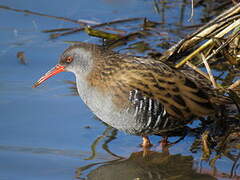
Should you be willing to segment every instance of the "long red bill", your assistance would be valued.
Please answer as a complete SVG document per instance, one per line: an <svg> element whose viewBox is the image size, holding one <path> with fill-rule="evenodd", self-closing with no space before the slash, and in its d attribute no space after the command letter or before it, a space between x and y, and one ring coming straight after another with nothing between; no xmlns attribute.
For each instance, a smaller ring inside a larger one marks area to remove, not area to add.
<svg viewBox="0 0 240 180"><path fill-rule="evenodd" d="M45 81L51 77L61 72L63 72L65 67L61 65L57 64L55 67L50 70L37 81L32 87L32 88L36 88L37 87Z"/></svg>

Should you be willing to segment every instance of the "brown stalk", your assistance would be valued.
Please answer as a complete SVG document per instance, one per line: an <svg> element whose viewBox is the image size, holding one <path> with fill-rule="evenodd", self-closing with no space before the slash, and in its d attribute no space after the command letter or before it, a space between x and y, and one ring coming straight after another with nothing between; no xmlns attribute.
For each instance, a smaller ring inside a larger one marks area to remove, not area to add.
<svg viewBox="0 0 240 180"><path fill-rule="evenodd" d="M228 39L220 46L215 50L214 49L213 53L206 57L205 60L207 61L213 57L225 47L231 42L238 36L239 36L239 33L240 31L237 31L232 37Z"/></svg>
<svg viewBox="0 0 240 180"><path fill-rule="evenodd" d="M70 22L82 25L83 26L87 25L88 24L82 21L75 20L68 18L56 16L44 14L43 13L35 12L29 10L25 10L13 8L6 6L0 5L0 8L7 10L18 12L29 14L40 16L49 17L47 18L52 18L65 21L68 22Z"/></svg>
<svg viewBox="0 0 240 180"><path fill-rule="evenodd" d="M210 78L210 82L211 81L214 88L217 88L217 85L213 76L211 72L210 66L209 65L205 58L205 57L201 52L202 60L206 68Z"/></svg>
<svg viewBox="0 0 240 180"><path fill-rule="evenodd" d="M226 20L232 16L236 15L240 13L240 3L236 5L223 13L208 23L202 27L197 31L194 33L189 37L184 42L178 51L182 51L184 50L193 44L196 44L199 40L203 39L198 37L205 37L207 36L223 25L226 21Z"/></svg>
<svg viewBox="0 0 240 180"><path fill-rule="evenodd" d="M203 76L207 79L210 80L209 76L198 68L198 67L194 65L190 62L189 61L185 63L187 64L187 65L194 70Z"/></svg>
<svg viewBox="0 0 240 180"><path fill-rule="evenodd" d="M116 20L112 21L99 24L91 26L91 28L96 28L104 26L109 25L120 23L132 21L142 20L145 19L141 17L137 17L135 18L131 18ZM75 28L69 31L63 33L59 33L51 34L51 38L56 38L58 37L67 35L72 34L76 32L79 32L84 30L86 28L84 27L82 28Z"/></svg>
<svg viewBox="0 0 240 180"><path fill-rule="evenodd" d="M239 19L240 7L240 3L238 3L238 4L231 8L226 11L209 22L187 37L165 52L161 59L164 61L165 60L171 59L171 56L175 54L184 54L184 53L187 49L191 48L197 44L201 41L206 39L212 37L218 33L217 31L224 29L226 27L235 20ZM180 66L186 62L187 61L183 62Z"/></svg>
<svg viewBox="0 0 240 180"><path fill-rule="evenodd" d="M184 64L188 61L190 60L202 51L206 49L206 48L210 46L209 45L213 44L213 39L210 39L197 49L189 55L182 60L182 61L178 63L175 67L178 68ZM219 38L223 37L223 36L231 31L240 25L240 19L239 19L235 21L230 25L220 32L213 37L215 38Z"/></svg>
<svg viewBox="0 0 240 180"><path fill-rule="evenodd" d="M239 85L240 87L240 80L237 80L237 81L233 83L230 87L227 88L229 89L234 89L238 87Z"/></svg>

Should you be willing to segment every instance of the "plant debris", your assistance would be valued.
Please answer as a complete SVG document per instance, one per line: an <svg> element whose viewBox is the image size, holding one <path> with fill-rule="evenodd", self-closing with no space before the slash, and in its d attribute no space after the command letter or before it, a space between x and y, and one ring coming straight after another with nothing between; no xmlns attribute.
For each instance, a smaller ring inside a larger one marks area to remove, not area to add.
<svg viewBox="0 0 240 180"><path fill-rule="evenodd" d="M19 60L20 64L26 65L26 60L25 53L23 51L19 51L18 53L17 51L17 57Z"/></svg>

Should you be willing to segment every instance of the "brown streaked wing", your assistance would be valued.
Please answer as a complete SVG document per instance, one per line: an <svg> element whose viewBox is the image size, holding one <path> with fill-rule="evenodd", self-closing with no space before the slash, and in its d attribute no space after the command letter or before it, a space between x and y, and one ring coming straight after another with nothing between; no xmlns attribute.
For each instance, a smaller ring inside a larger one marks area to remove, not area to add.
<svg viewBox="0 0 240 180"><path fill-rule="evenodd" d="M204 116L212 113L213 109L208 97L207 93L200 89L196 83L186 77L184 73L179 72L176 70L169 67L165 64L161 62L154 62L154 65L151 64L152 61L144 61L144 63L138 63L128 64L127 71L123 66L121 69L115 76L113 86L115 86L114 84L125 90L116 91L120 97L126 97L122 98L122 102L119 104L124 104L129 95L129 92L135 89L139 90L143 95L154 100L158 101L163 104L169 114L177 118L185 119L194 116ZM141 66L141 72L138 71ZM125 73L121 73L122 70Z"/></svg>

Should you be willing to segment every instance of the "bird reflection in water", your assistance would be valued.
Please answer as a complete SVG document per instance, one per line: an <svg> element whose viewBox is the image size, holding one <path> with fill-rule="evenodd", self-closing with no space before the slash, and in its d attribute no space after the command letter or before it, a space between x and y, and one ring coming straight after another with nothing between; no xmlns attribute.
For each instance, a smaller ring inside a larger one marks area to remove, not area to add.
<svg viewBox="0 0 240 180"><path fill-rule="evenodd" d="M179 154L173 155L168 154L170 153L162 152L148 151L147 155L142 151L140 152L133 152L129 158L119 159L111 161L100 163L96 163L90 164L86 166L81 167L76 170L76 177L80 179L83 172L87 171L87 176L86 174L88 180L124 180L161 180L165 179L178 180L193 180L191 179L200 180L215 180L216 178L208 174L202 174L198 172L194 167L194 161L192 156L184 156ZM96 167L93 169L91 168Z"/></svg>
<svg viewBox="0 0 240 180"><path fill-rule="evenodd" d="M162 146L162 152L153 151L154 148L148 149L143 149L143 151L131 153L130 157L126 158L118 155L114 153L108 148L108 144L117 138L117 130L105 124L106 128L101 136L97 137L91 146L92 153L90 157L86 158L86 160L94 160L96 155L96 147L100 141L104 141L102 147L110 155L115 158L115 160L93 163L77 168L76 173L76 178L81 178L82 175L86 176L88 180L93 180L97 179L104 180L124 180L149 180L155 179L184 180L198 179L204 180L222 178L230 178L233 180L240 178L237 172L239 168L239 158L240 156L237 146L240 142L237 133L233 133L227 137L225 135L225 153L222 148L222 154L217 154L213 159L204 159L211 165L212 169L207 169L202 165L202 161L196 165L196 162L193 156L186 156L179 154L170 155L169 146ZM222 155L232 161L232 166L226 169L229 169L229 173L224 173L217 170L215 164ZM197 138L199 131L198 127L194 135L194 131L190 132L197 139L191 144L192 152L196 151L195 143L200 140ZM204 154L203 144L198 150ZM212 132L209 131L209 136L212 136ZM178 141L182 141L181 137ZM213 148L209 150L213 152ZM222 146L218 146L218 148Z"/></svg>
<svg viewBox="0 0 240 180"><path fill-rule="evenodd" d="M111 127L106 125L106 129L104 131L101 136L97 137L93 142L91 146L92 154L84 160L96 160L96 149L101 140L103 143L102 148L114 158L114 160L107 161L103 162L93 162L81 167L77 168L75 174L76 178L80 179L84 179L83 177L87 177L86 179L91 180L99 179L100 180L124 180L151 180L163 179L176 180L190 180L194 179L198 180L209 180L226 177L234 179L240 177L237 175L234 176L231 171L229 174L220 172L221 171L216 172L216 168L211 169L207 169L202 167L202 163L198 163L195 161L193 156L185 156L180 154L176 154L172 155L169 151L169 146L167 146L160 152L154 151L150 149L143 149L143 151L131 153L130 158L122 157L114 153L108 148L108 144L117 138L117 130ZM235 161L230 169L236 173L238 168L236 167L238 163Z"/></svg>

